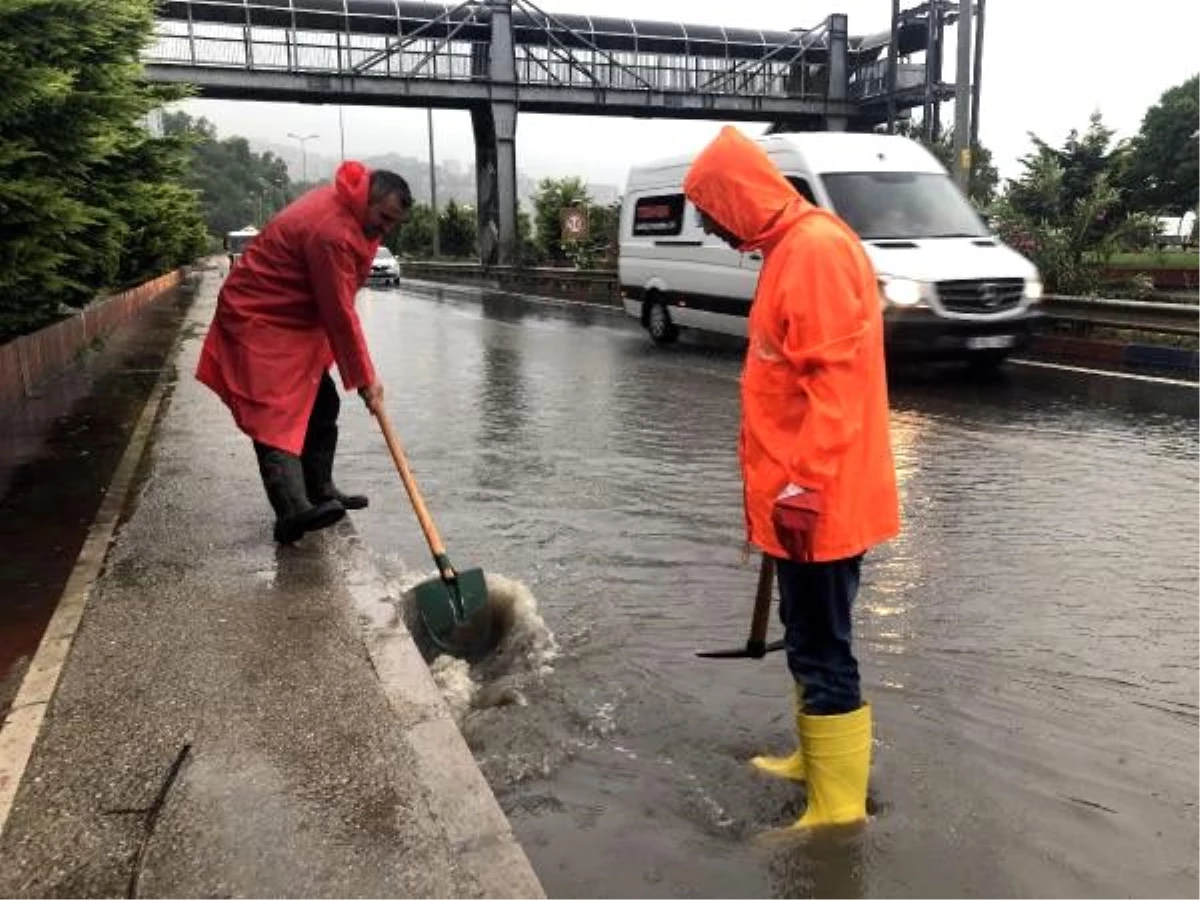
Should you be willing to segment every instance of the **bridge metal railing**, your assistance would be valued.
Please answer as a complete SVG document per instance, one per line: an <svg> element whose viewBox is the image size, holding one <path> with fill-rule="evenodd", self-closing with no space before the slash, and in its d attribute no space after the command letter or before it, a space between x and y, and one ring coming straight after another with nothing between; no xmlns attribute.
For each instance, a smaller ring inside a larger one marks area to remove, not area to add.
<svg viewBox="0 0 1200 900"><path fill-rule="evenodd" d="M399 49L391 49L387 38L379 35L353 34L337 31L309 31L248 25L194 24L160 20L155 25L155 38L143 53L143 60L150 63L175 64L211 68L362 77L413 78L459 80L487 77L487 44L479 41L415 38Z"/></svg>
<svg viewBox="0 0 1200 900"><path fill-rule="evenodd" d="M888 76L889 66L888 60L884 59L858 68L853 72L849 87L849 97L858 100L866 100L886 96L889 90ZM927 65L923 62L918 63L896 63L896 90L899 92L923 89L928 76Z"/></svg>
<svg viewBox="0 0 1200 900"><path fill-rule="evenodd" d="M364 78L451 80L486 80L489 76L491 24L487 3L471 0L445 7L426 21L404 19L362 8L352 13L318 12L275 0L173 0L161 7L152 41L142 54L146 63L206 68ZM821 98L828 91L828 22L811 30L772 35L773 44L760 32L723 30L724 39L676 38L667 42L648 36L608 33L598 24L583 32L527 0L514 0L514 10L521 14L514 30L514 53L519 84L574 88L654 91L777 98ZM664 45L687 52L666 52Z"/></svg>

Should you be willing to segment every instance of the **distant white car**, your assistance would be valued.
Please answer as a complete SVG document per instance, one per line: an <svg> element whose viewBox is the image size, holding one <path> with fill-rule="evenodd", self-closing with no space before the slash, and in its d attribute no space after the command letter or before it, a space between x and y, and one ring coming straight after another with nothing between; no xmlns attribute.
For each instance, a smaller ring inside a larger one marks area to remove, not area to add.
<svg viewBox="0 0 1200 900"><path fill-rule="evenodd" d="M381 245L378 249L372 264L368 282L372 284L398 285L400 281L400 269L399 262L388 248Z"/></svg>

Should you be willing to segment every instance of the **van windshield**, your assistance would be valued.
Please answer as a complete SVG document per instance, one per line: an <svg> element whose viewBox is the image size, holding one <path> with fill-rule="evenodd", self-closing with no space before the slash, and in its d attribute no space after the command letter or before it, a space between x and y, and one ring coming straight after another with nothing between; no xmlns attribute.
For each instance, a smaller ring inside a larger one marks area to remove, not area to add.
<svg viewBox="0 0 1200 900"><path fill-rule="evenodd" d="M983 237L989 235L985 225L948 176L934 173L889 172L827 173L823 180L835 210L864 240L963 237Z"/></svg>

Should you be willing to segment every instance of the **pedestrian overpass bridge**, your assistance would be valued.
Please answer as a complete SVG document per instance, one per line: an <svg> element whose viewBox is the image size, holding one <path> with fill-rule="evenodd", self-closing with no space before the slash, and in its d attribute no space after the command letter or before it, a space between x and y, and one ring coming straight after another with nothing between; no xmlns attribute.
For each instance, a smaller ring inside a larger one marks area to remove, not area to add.
<svg viewBox="0 0 1200 900"><path fill-rule="evenodd" d="M469 109L475 136L480 248L484 262L511 262L516 239L515 131L518 112L761 121L778 130L870 129L887 123L921 105L929 122L940 102L953 96L954 85L940 82L942 34L958 8L945 0L934 0L903 12L894 0L891 32L861 38L849 35L847 16L836 13L810 29L780 31L558 14L544 10L530 0L467 0L456 5L394 0L165 0L158 7L154 39L144 53L147 75L153 82L191 84L205 98Z"/></svg>

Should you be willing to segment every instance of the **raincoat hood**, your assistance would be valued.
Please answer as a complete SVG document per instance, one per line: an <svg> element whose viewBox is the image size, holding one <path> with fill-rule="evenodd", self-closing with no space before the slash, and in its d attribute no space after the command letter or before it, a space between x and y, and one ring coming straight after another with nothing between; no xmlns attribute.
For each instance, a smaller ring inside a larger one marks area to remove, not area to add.
<svg viewBox="0 0 1200 900"><path fill-rule="evenodd" d="M338 197L351 211L360 224L365 225L369 200L370 170L360 162L349 160L342 163L338 168L335 175L335 185Z"/></svg>
<svg viewBox="0 0 1200 900"><path fill-rule="evenodd" d="M813 208L786 180L759 145L731 126L726 126L693 162L684 180L684 192L692 203L743 242L737 249L745 251L769 248L795 224L796 220Z"/></svg>

